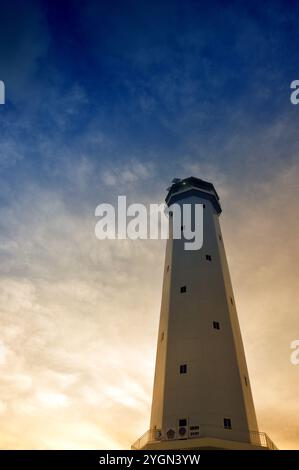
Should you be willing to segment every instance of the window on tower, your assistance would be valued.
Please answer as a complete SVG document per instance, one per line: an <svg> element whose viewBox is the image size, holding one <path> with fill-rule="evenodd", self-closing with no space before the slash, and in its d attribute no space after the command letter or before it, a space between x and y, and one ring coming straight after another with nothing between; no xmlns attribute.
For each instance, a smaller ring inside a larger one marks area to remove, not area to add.
<svg viewBox="0 0 299 470"><path fill-rule="evenodd" d="M217 330L221 329L220 328L220 323L217 321L213 321L213 328Z"/></svg>
<svg viewBox="0 0 299 470"><path fill-rule="evenodd" d="M181 365L180 366L180 374L186 374L187 372L187 365L185 364Z"/></svg>
<svg viewBox="0 0 299 470"><path fill-rule="evenodd" d="M224 428L227 429L232 429L231 420L230 418L224 418L223 423L224 421Z"/></svg>
<svg viewBox="0 0 299 470"><path fill-rule="evenodd" d="M206 255L206 260L211 261L212 261L212 259L211 255Z"/></svg>
<svg viewBox="0 0 299 470"><path fill-rule="evenodd" d="M181 294L182 293L186 293L186 286L182 286L180 289Z"/></svg>
<svg viewBox="0 0 299 470"><path fill-rule="evenodd" d="M182 426L187 426L187 419L179 419L179 424L180 428Z"/></svg>
<svg viewBox="0 0 299 470"><path fill-rule="evenodd" d="M234 305L233 299L234 298L230 297L231 305Z"/></svg>

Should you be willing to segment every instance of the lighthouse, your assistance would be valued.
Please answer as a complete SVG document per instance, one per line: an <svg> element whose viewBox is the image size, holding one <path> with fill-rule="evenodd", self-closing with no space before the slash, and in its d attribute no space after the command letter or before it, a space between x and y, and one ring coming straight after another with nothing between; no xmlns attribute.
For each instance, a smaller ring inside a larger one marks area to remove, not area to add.
<svg viewBox="0 0 299 470"><path fill-rule="evenodd" d="M150 426L149 430L132 445L132 449L154 450L189 449L245 449L249 450L276 449L275 445L265 433L259 432L234 297L219 220L222 211L218 195L213 184L194 177L189 177L184 179L175 179L169 189L165 201L169 209L169 237L166 248L161 308L158 336ZM173 220L171 208L174 204L179 205L183 212L183 205L190 204L193 209L197 203L203 206L203 244L199 250L185 250L184 225L181 225L182 238L173 238Z"/></svg>

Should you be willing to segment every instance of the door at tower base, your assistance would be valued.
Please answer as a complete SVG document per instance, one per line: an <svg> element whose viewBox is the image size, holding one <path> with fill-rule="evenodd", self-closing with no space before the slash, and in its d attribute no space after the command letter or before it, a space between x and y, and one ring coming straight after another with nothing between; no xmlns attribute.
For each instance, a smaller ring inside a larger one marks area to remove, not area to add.
<svg viewBox="0 0 299 470"><path fill-rule="evenodd" d="M188 204L194 209L195 204L203 204L203 245L201 249L192 251L186 250L184 237L179 239L171 237L173 220L170 210L169 225L169 237L166 248L160 320L157 345L156 363L150 425L150 430L133 444L132 449L274 449L275 446L266 434L259 432L256 417L245 356L220 226L219 219L222 210L217 192L212 184L197 178L191 177L182 180L175 179L168 191L166 202L169 207L175 203L179 205Z"/></svg>

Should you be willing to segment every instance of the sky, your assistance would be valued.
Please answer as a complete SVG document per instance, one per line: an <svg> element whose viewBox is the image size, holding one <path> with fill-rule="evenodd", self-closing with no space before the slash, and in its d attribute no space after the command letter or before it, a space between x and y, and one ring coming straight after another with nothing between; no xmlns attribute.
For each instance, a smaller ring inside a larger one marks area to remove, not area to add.
<svg viewBox="0 0 299 470"><path fill-rule="evenodd" d="M165 241L98 240L95 236L95 207L102 202L116 203L118 195L126 195L129 202L162 203L172 178L194 176L213 182L222 201L221 225L233 284L260 431L267 432L280 449L299 449L299 366L290 364L291 342L299 338L298 281L299 108L290 103L290 83L298 78L299 3L288 1L255 2L138 0L108 1L1 1L0 28L0 79L5 82L6 102L0 109L0 449L126 449L148 428L149 422L162 284Z"/></svg>

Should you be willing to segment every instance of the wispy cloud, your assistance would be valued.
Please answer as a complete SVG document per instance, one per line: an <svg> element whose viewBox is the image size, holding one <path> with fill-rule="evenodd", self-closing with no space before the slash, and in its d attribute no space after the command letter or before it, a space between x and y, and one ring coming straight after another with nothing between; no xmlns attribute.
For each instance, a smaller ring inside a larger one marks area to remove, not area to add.
<svg viewBox="0 0 299 470"><path fill-rule="evenodd" d="M0 28L1 69L7 86L8 103L0 109L0 179L1 183L0 256L0 448L125 448L148 428L162 279L164 243L159 241L96 240L94 208L101 202L116 202L118 194L126 194L130 202L162 202L172 177L197 176L214 181L223 205L222 224L260 425L282 447L298 447L296 395L299 371L289 363L289 345L298 330L297 258L298 132L298 110L289 103L288 87L298 64L296 14L282 3L270 7L246 7L200 6L196 3L135 2L130 12L124 4L114 11L94 1L68 10L61 5L60 16L52 6L30 2L15 15L12 2L0 13L7 24Z"/></svg>

